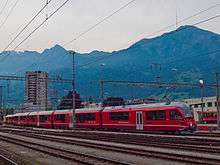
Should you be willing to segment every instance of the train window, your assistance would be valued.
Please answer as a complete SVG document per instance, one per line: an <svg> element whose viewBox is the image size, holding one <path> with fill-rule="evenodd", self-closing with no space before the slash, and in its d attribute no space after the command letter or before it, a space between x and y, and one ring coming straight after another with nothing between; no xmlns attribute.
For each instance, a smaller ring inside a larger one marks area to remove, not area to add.
<svg viewBox="0 0 220 165"><path fill-rule="evenodd" d="M85 121L95 121L96 119L95 113L87 113L83 114L77 114L76 117L76 121L80 123L83 123Z"/></svg>
<svg viewBox="0 0 220 165"><path fill-rule="evenodd" d="M165 111L160 111L162 110L158 111L150 111L146 112L146 119L149 120L165 120L166 119L166 115Z"/></svg>
<svg viewBox="0 0 220 165"><path fill-rule="evenodd" d="M207 102L207 106L210 107L212 107L212 102Z"/></svg>
<svg viewBox="0 0 220 165"><path fill-rule="evenodd" d="M182 115L180 114L181 113L175 110L171 110L170 113L170 120L180 120L182 117Z"/></svg>
<svg viewBox="0 0 220 165"><path fill-rule="evenodd" d="M34 122L38 121L36 120L36 116L29 116L29 120L33 121Z"/></svg>
<svg viewBox="0 0 220 165"><path fill-rule="evenodd" d="M55 115L55 120L59 120L63 122L65 122L65 115L63 114L59 114Z"/></svg>
<svg viewBox="0 0 220 165"><path fill-rule="evenodd" d="M111 120L128 120L129 118L129 113L127 112L111 112L109 113L110 119Z"/></svg>
<svg viewBox="0 0 220 165"><path fill-rule="evenodd" d="M40 115L39 118L41 122L44 121L48 120L48 117L50 116L46 115Z"/></svg>

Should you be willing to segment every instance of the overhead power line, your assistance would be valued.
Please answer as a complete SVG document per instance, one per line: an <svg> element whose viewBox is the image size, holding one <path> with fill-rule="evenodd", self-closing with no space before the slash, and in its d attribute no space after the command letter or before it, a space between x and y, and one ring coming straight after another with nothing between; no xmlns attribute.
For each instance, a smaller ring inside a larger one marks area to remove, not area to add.
<svg viewBox="0 0 220 165"><path fill-rule="evenodd" d="M71 41L70 40L67 44L66 42L66 45L69 44L74 41L78 39L87 33L100 24L111 17L116 14L120 11L128 6L135 1L137 0L133 0L131 1L130 1L122 6L118 9L113 12L105 17L103 19L92 26L90 27L85 31L80 34ZM33 63L27 67L24 67L26 68L20 70L17 72L16 73L20 72L36 64L37 63ZM97 61L103 60L101 59L97 59ZM49 18L47 14L46 18ZM17 37L13 40L11 41L13 42ZM81 66L79 67L82 67L84 66L84 64ZM6 47L6 50L8 47L10 46ZM48 2L49 3L51 0ZM86 63L85 65L87 65Z"/></svg>
<svg viewBox="0 0 220 165"><path fill-rule="evenodd" d="M85 64L80 65L79 67L84 67L88 65L90 65L97 62L101 61L116 55L117 54L111 54L109 55L104 57L98 58L92 61ZM206 22L210 21L214 19L216 19L220 17L220 15L216 15L216 16L211 17L207 19L197 22L191 25L191 26L195 26ZM184 27L175 31L174 31L171 33L167 33L167 35L169 35L180 32L180 31L185 30L191 27L189 26L185 26L187 27ZM149 41L148 40L148 44L156 41L161 38L157 38L157 39ZM213 54L213 52L211 52L209 53ZM214 52L215 54L216 52L216 51ZM218 51L220 50L216 50Z"/></svg>
<svg viewBox="0 0 220 165"><path fill-rule="evenodd" d="M23 43L33 34L41 27L56 13L57 12L68 2L71 0L67 0L63 3L62 4L61 6L60 6L51 14L40 24L31 32L16 46L13 50L14 51ZM10 54L10 52L4 56L1 60L0 62L3 62Z"/></svg>
<svg viewBox="0 0 220 165"><path fill-rule="evenodd" d="M30 24L36 19L39 15L47 6L48 4L49 6L49 3L53 0L49 0L51 1L47 1L49 2L47 3L38 11L36 15L34 15L28 23L20 30L17 34L10 42L3 50L3 52L7 50L14 41L19 37Z"/></svg>
<svg viewBox="0 0 220 165"><path fill-rule="evenodd" d="M181 20L176 22L177 23L171 24L162 28L158 30L153 32L149 35L146 37L151 37L164 31L170 28L180 24L181 23L182 23L191 19L208 11L212 9L220 6L219 2L218 4L213 5L205 9L201 10L198 12L190 16L186 17L185 18ZM127 41L130 42L131 42L131 40ZM144 34L142 33L138 35Z"/></svg>
<svg viewBox="0 0 220 165"><path fill-rule="evenodd" d="M0 25L0 30L2 28L7 21L10 16L12 13L17 4L18 4L19 0L17 0L14 4L9 12L4 20Z"/></svg>
<svg viewBox="0 0 220 165"><path fill-rule="evenodd" d="M119 12L123 9L127 7L136 1L137 0L132 0L130 1L124 5L122 6L118 9L112 13L108 15L98 22L90 27L88 29L81 33L77 36L65 44L63 45L65 46L75 41L83 36L92 30L100 24L104 22L105 21Z"/></svg>
<svg viewBox="0 0 220 165"><path fill-rule="evenodd" d="M9 1L10 0L6 0L6 1L3 7L0 12L0 16L2 14L7 5Z"/></svg>
<svg viewBox="0 0 220 165"><path fill-rule="evenodd" d="M59 7L51 14L39 25L30 33L29 34L29 35L24 38L13 50L15 50L24 42L34 33L43 25L56 13L68 2L71 0L67 0Z"/></svg>

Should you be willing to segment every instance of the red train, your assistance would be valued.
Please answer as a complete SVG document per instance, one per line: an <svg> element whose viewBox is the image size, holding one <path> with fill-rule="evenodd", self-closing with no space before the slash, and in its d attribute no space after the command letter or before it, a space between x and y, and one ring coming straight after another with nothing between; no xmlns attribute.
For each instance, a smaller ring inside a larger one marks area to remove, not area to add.
<svg viewBox="0 0 220 165"><path fill-rule="evenodd" d="M155 104L149 104L135 105L98 108L91 109L87 108L81 109L77 109L75 113L75 128L83 128L98 129L107 130L111 129L118 130L132 130L155 131L167 131L171 132L182 131L191 131L191 132L196 130L196 126L192 111L189 106L183 103L174 103L167 105L163 103L159 103ZM20 113L6 116L6 123L8 124L30 126L37 127L66 129L71 128L72 120L72 114L71 110L59 110L55 111L45 111L25 113Z"/></svg>
<svg viewBox="0 0 220 165"><path fill-rule="evenodd" d="M216 124L217 122L217 111L215 110L209 110L202 113L202 122L206 124Z"/></svg>

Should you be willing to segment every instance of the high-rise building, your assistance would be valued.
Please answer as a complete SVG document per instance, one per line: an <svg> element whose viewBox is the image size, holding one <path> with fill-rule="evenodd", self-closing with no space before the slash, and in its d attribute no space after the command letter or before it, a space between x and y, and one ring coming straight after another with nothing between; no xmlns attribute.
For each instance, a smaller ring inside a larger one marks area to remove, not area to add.
<svg viewBox="0 0 220 165"><path fill-rule="evenodd" d="M39 71L29 71L27 72L26 73L26 80L25 89L26 97L25 102L27 103L31 103L34 105L39 106L39 110L46 110L47 106L48 94L48 74L47 72Z"/></svg>

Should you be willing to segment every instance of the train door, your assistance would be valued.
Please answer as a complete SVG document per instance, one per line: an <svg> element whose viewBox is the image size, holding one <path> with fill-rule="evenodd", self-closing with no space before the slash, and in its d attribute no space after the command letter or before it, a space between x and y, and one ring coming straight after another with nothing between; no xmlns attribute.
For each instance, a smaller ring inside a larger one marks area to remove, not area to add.
<svg viewBox="0 0 220 165"><path fill-rule="evenodd" d="M136 130L143 130L143 116L142 112L136 112Z"/></svg>

